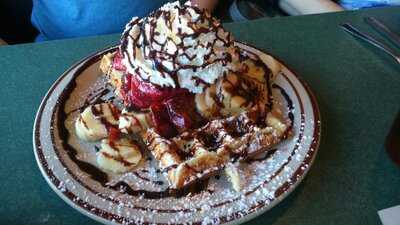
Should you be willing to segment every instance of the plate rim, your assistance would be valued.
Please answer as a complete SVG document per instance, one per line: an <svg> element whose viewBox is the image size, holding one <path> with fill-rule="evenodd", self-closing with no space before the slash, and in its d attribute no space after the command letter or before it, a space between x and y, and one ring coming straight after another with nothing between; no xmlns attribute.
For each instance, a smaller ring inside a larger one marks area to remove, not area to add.
<svg viewBox="0 0 400 225"><path fill-rule="evenodd" d="M99 57L118 48L118 45L112 45L90 54L76 62L71 66L56 79L43 97L35 116L33 127L33 149L36 162L43 176L48 184L55 193L69 205L83 214L99 222L107 224L113 224L113 221L97 214L92 211L73 201L63 192L58 189L56 184L52 181L48 173L44 167L42 159L41 160L38 154L38 149L40 145L40 137L36 134L40 134L40 129L37 127L40 126L41 116L50 95L63 79L81 64L83 69L85 64L90 64ZM304 89L310 100L315 122L314 127L314 133L316 138L310 143L309 149L314 149L308 163L309 166L305 169L296 182L281 194L270 204L261 205L263 206L247 213L239 218L234 218L222 224L240 224L255 218L264 213L278 204L297 188L304 179L314 162L320 146L321 138L322 124L320 111L317 99L310 87L303 78L299 76L296 72L289 67L280 59L251 44L245 42L237 41L236 42L242 45L247 46L265 54L271 55L275 59L294 75ZM95 206L92 207L102 211ZM79 67L78 70L74 72L78 73ZM305 158L303 162L307 159Z"/></svg>

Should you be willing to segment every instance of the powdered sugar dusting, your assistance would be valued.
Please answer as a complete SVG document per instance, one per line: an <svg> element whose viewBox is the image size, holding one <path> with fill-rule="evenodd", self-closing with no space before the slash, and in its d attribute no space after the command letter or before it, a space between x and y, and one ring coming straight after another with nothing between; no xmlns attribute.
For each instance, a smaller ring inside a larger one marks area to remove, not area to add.
<svg viewBox="0 0 400 225"><path fill-rule="evenodd" d="M263 160L244 162L239 165L239 172L242 180L245 184L240 192L233 191L227 178L223 173L211 178L207 186L202 192L185 196L178 198L170 197L158 199L149 199L142 196L134 196L104 187L78 168L61 147L57 132L55 132L56 149L51 148L51 139L50 130L54 130L51 123L45 121L41 123L39 139L43 143L35 149L39 155L39 160L53 186L64 196L85 212L114 223L121 224L161 223L168 224L220 224L269 208L278 202L296 186L309 168L318 146L320 121L314 119L318 116L311 106L310 100L301 84L290 72L286 71L283 75L277 77L276 82L285 89L294 102L294 137L278 145L275 152ZM114 174L108 173L110 185L121 181L126 182L133 190L142 189L157 191L164 190L168 185L166 178L158 169L155 159L144 160L135 170L125 174ZM87 94L90 87L102 84L97 82L96 72L89 69L80 74L78 85L66 107L67 112L82 103L81 99ZM95 165L95 152L92 144L82 143L76 137L71 136L69 141L78 151L77 158L84 161ZM48 101L49 108L43 112L42 116L49 116L50 105L56 103L58 97L55 93ZM73 130L73 121L76 114L72 113L66 122L66 127ZM278 92L274 92L274 99L278 102L285 102ZM285 104L276 104L284 113L288 111ZM264 154L256 157L263 158ZM41 158L39 152L43 152Z"/></svg>

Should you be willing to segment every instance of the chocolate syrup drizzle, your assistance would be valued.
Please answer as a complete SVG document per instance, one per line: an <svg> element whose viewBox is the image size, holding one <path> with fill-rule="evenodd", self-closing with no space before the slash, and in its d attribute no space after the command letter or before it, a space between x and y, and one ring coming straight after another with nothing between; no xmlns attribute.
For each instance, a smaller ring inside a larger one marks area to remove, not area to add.
<svg viewBox="0 0 400 225"><path fill-rule="evenodd" d="M98 182L102 186L124 193L135 196L142 196L148 199L156 199L170 197L179 198L185 196L189 193L198 193L206 189L209 180L204 180L200 182L194 183L182 189L177 189L167 188L161 191L152 191L140 189L138 190L133 190L125 181L120 181L114 184L109 184L109 178L107 174L95 166L78 158L78 151L67 141L62 141L61 144L68 156L79 168L79 169L87 174L94 180ZM53 112L52 121L56 121L60 140L69 140L71 134L70 133L65 124L67 118L72 112L66 113L64 109L67 99L69 99L70 95L77 85L75 80L68 84L60 96L56 106L59 109ZM86 99L84 105L88 104L99 103L106 100L100 100L106 93L106 91L101 91L102 95L96 95L96 98L92 98L93 94ZM149 181L157 185L164 185L163 181L152 181L148 178L140 175L137 171L133 173L142 180ZM53 130L51 133L53 143L55 143L55 135ZM76 110L75 112L84 107L83 106Z"/></svg>
<svg viewBox="0 0 400 225"><path fill-rule="evenodd" d="M83 104L79 107L68 112L67 115L71 114L77 111L82 112L83 112L84 109L92 105L102 103L107 101L103 99L104 97L105 96L111 92L113 91L111 90L105 86L104 87L100 87L99 89L94 91L88 95Z"/></svg>
<svg viewBox="0 0 400 225"><path fill-rule="evenodd" d="M178 190L178 189L167 188L163 191L157 191L139 190L135 190L130 187L126 182L122 181L120 181L112 185L108 185L108 187L112 189L120 192L126 194L134 196L142 196L143 198L150 199L160 199L164 198L171 197L177 198L184 197L189 193L197 194L203 191L207 188L208 184L208 180L205 180L198 182L194 185L190 185Z"/></svg>
<svg viewBox="0 0 400 225"><path fill-rule="evenodd" d="M263 157L257 158L252 158L245 161L246 162L252 164L250 163L257 162L262 162L270 158L277 150L278 149L270 149L272 150L268 150Z"/></svg>
<svg viewBox="0 0 400 225"><path fill-rule="evenodd" d="M109 180L108 175L93 165L77 158L78 153L76 149L66 141L62 141L61 144L70 158L79 168L104 187L107 187L120 192L135 196L142 196L148 199L156 199L170 197L178 198L186 195L189 193L198 193L206 189L209 180L200 181L179 190L168 188L162 191L134 190L125 181L120 181L114 184L108 184ZM150 42L165 46L167 43L157 43L153 36L158 34L154 31L155 27L155 20L151 21L147 18L142 21L138 20L133 21L127 26L132 26L124 32L121 41L120 49L128 59L132 67L132 62L131 55L127 53L127 42L129 35L130 29L137 23L141 23L141 33L145 36L144 26L150 25L150 37L143 37L143 45L148 47L148 52L144 55L146 59L154 59L154 68L165 74L172 74L171 77L175 79L176 86L179 87L176 74L180 69L191 69L195 71L199 69L203 69L209 65L217 62L221 62L225 65L233 60L229 54L224 59L217 59L199 66L187 65L182 65L176 62L178 55L177 51L173 54L168 56L163 47L160 52L152 48ZM101 90L89 96L81 107L67 113L63 110L65 107L65 103L76 86L76 81L69 83L61 95L57 104L59 108L57 116L58 133L61 140L65 140L69 140L70 134L64 123L70 114L77 111L81 112L85 108L92 104L102 103L102 97L110 91L107 89ZM189 24L195 32L192 34L178 33L183 38L190 37L195 38L204 33L215 31L216 37L211 46L202 46L210 48L215 45L217 41L222 41L224 47L231 45L233 41L229 33L224 37L219 37L219 30L222 29L221 24L211 19L209 28L194 28L197 22L203 23L211 18L207 16L199 16L199 21L195 21ZM170 71L162 65L161 61L167 59L172 56L174 63L174 70ZM155 12L150 16L159 17L163 17L166 21L170 21L170 13L160 10ZM266 79L268 87L271 73L268 67L259 59L259 66L262 66L266 71ZM179 8L179 16L183 15L189 6L184 5ZM204 13L197 8L189 7L201 15ZM149 181L149 179L142 176L136 172L135 175L144 180ZM168 170L177 166L173 165L169 168L165 168L162 172L168 172ZM204 57L207 61L213 53L213 51ZM182 42L177 48L185 49ZM202 80L196 78L196 82L204 84ZM152 181L158 185L162 185L161 181ZM267 88L269 98L271 98L270 88ZM289 116L293 124L294 116ZM191 57L185 53L185 56L190 60ZM167 25L172 29L171 22ZM290 100L287 94L284 97ZM132 56L135 55L135 48L134 50ZM281 89L282 95L285 90ZM142 46L132 46L141 48Z"/></svg>
<svg viewBox="0 0 400 225"><path fill-rule="evenodd" d="M187 14L191 9L199 15L197 21L188 21L188 27L194 31L190 34L182 32L182 29L178 29L177 35L182 39L181 43L177 44L168 36L163 44L155 39L155 35L160 35L160 33L155 31L157 19L162 18L166 23L168 29L172 30L171 12L163 10L156 10L147 17L140 20L138 19L131 21L128 25L122 36L121 41L120 50L127 59L131 67L135 67L133 63L136 55L136 48L141 49L144 59L152 61L154 69L160 72L162 76L170 75L174 82L176 87L180 87L177 77L177 73L181 70L191 70L195 72L200 69L203 69L210 65L221 62L224 67L227 63L232 61L232 57L227 53L222 53L225 55L221 58L215 57L210 61L212 54L216 56L213 48L217 43L222 43L223 47L233 46L233 39L230 33L224 31L220 22L214 18L205 11L199 9L188 5L173 6L178 10L178 18ZM184 46L183 39L188 38L197 39L200 35L214 31L215 37L213 41L205 44L198 41L197 46L210 49L210 52L203 57L206 61L201 65L185 65L178 62L177 58L182 55L192 62L196 55L191 56L185 51L194 46ZM176 47L176 51L172 54L168 53L165 49L167 42L172 42ZM193 77L197 85L201 84L207 88L210 84L197 77ZM134 37L129 34L136 24L140 30L138 35ZM134 43L132 47L132 55L128 51L128 38ZM162 64L163 60L172 63L172 70L166 67ZM135 70L142 79L147 80L140 74L146 74L146 72L138 68L140 70ZM160 50L154 49L153 44L159 45ZM198 24L205 24L209 25L206 27L199 27ZM149 30L149 36L146 32L147 27ZM140 38L143 43L138 43ZM180 48L183 52L178 52ZM222 32L223 37L220 36Z"/></svg>
<svg viewBox="0 0 400 225"><path fill-rule="evenodd" d="M86 209L89 213L89 210L97 215L109 220L111 218L121 223L125 221L124 219L118 216L101 210L91 205L86 202L78 200L77 202L81 207ZM244 216L256 209L265 205L267 203L260 202L260 203L251 208L249 212L243 214L243 212L234 213L228 217L223 217L219 218L222 223L231 221ZM314 126L315 130L314 135L316 135L316 141L313 141L312 148L316 148L318 145L320 127L315 122ZM161 209L154 209L152 210L160 211L166 213L186 212L190 212L194 209L181 209L177 210L171 209L159 210ZM294 183L300 177L304 174L304 170L300 170L300 167L291 178ZM279 196L292 185L290 183L286 182L283 187L283 188L276 191L276 196ZM60 182L54 175L49 168L46 167L48 174L52 180L53 184ZM310 152L310 157L306 158L305 164L309 163L315 154L315 150ZM235 201L238 199L233 199L226 202L220 203L212 207L217 207L225 204L231 202ZM67 190L66 195L71 201L74 196L75 195ZM314 109L314 114L317 115L316 118L318 121L319 117L318 109ZM41 161L44 162L44 157L40 151L38 151ZM37 132L35 133L37 141L39 140L37 136L38 134ZM147 208L138 207L138 208L146 210ZM41 145L38 141L38 147L40 148ZM199 211L202 209L198 208L195 210ZM213 191L206 190L211 193ZM202 222L196 223L194 224L199 224ZM308 93L310 93L308 89Z"/></svg>
<svg viewBox="0 0 400 225"><path fill-rule="evenodd" d="M186 195L189 193L198 193L206 189L209 180L202 180L204 181L194 183L182 189L175 189L167 188L162 191L134 190L125 182L121 181L114 184L108 184L109 180L107 174L95 166L91 164L81 160L77 156L78 154L76 149L66 141L62 141L62 145L70 159L83 171L89 175L94 180L100 183L103 187L107 187L120 192L135 196L142 196L148 199L156 199L170 197L178 198ZM76 86L76 82L70 82L61 95L57 104L59 108L57 118L57 120L54 120L56 115L54 113L52 120L57 122L58 132L61 140L69 140L70 132L66 127L64 122L71 112L67 113L64 111L65 103ZM103 90L95 92L96 94L92 94L85 100L84 105L75 111L81 110L84 106L96 103L100 103L107 100L101 98L110 91ZM274 83L273 87L280 89L281 93L284 97L287 103L289 110L289 117L292 125L294 121L293 111L294 107L292 101L284 89ZM262 161L268 158L275 151L271 151L263 157L259 159L252 159L247 162ZM158 172L162 173L167 172L171 169L176 168L177 165L173 165ZM163 185L162 181L151 181L157 185ZM138 175L138 177L149 182L149 178ZM51 136L54 136L53 132ZM137 171L134 175L137 175Z"/></svg>

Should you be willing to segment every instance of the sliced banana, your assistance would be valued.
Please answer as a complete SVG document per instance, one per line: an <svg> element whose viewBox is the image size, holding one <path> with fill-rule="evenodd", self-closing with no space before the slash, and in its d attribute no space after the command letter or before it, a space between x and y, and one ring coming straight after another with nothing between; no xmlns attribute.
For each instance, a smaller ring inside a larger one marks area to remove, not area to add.
<svg viewBox="0 0 400 225"><path fill-rule="evenodd" d="M276 76L281 72L282 66L282 64L272 57L272 56L264 54L262 54L259 56L262 61L266 64L271 71L272 75L271 81L275 80Z"/></svg>
<svg viewBox="0 0 400 225"><path fill-rule="evenodd" d="M134 168L140 161L142 157L139 146L138 146L132 141L126 138L122 138L118 140L111 142L107 139L102 140L100 150L97 154L97 162L100 167L106 170L116 173L123 173L128 171Z"/></svg>
<svg viewBox="0 0 400 225"><path fill-rule="evenodd" d="M255 81L262 82L260 83L266 84L266 77L265 77L268 73L268 71L265 71L264 67L257 65L255 60L251 58L249 58L242 62L242 67L240 70L242 74L245 78L252 79Z"/></svg>
<svg viewBox="0 0 400 225"><path fill-rule="evenodd" d="M218 81L217 86L217 93L218 99L221 99L222 105L221 111L222 115L227 116L231 116L240 114L240 113L248 110L254 106L259 105L265 105L268 100L268 90L267 83L264 76L265 72L260 72L261 68L256 69L249 75L246 73L236 73L230 72L225 78Z"/></svg>
<svg viewBox="0 0 400 225"><path fill-rule="evenodd" d="M287 129L287 124L286 124L281 121L284 121L281 113L275 110L271 111L273 112L268 113L265 121L267 125L273 128L274 128L275 131L277 136L281 136Z"/></svg>
<svg viewBox="0 0 400 225"><path fill-rule="evenodd" d="M196 107L198 111L203 117L208 118L213 118L219 114L219 109L217 105L215 100L216 96L216 88L215 84L214 84L207 88L206 88L204 92L195 95L195 99Z"/></svg>
<svg viewBox="0 0 400 225"><path fill-rule="evenodd" d="M119 119L119 129L120 129L122 133L130 134L137 133L147 130L150 126L150 121L151 121L149 113L145 113L129 112L128 111L124 109L121 114L121 115Z"/></svg>
<svg viewBox="0 0 400 225"><path fill-rule="evenodd" d="M234 190L239 192L242 189L243 183L241 179L240 174L237 167L233 164L232 163L228 163L225 168L225 174L227 175L228 179L231 183Z"/></svg>
<svg viewBox="0 0 400 225"><path fill-rule="evenodd" d="M243 111L247 109L248 102L242 94L243 90L240 94L237 90L241 89L240 84L241 84L239 76L237 74L230 72L224 79L220 79L217 84L217 92L218 97L221 101L223 107L221 110L222 115L227 116L236 115Z"/></svg>
<svg viewBox="0 0 400 225"><path fill-rule="evenodd" d="M110 103L102 103L87 107L79 116L75 123L76 134L82 139L88 141L96 141L107 137L108 133L107 126L118 126L118 120L119 112L117 108Z"/></svg>
<svg viewBox="0 0 400 225"><path fill-rule="evenodd" d="M195 157L188 160L185 163L179 164L175 171L171 174L173 183L172 184L173 187L181 187L192 180L187 180L188 177L192 177L193 172L195 172L197 176L201 177L201 174L206 174L211 172L215 167L215 170L219 166L223 164L223 160L220 158L216 152L212 152L205 150L200 150Z"/></svg>
<svg viewBox="0 0 400 225"><path fill-rule="evenodd" d="M272 81L281 69L281 64L270 56L264 55L259 59L254 55L249 54L246 59L235 65L229 73L217 80L216 85L212 85L206 89L204 93L196 94L195 98L197 110L206 118L212 119L219 115L226 116L234 116L255 106L264 107L268 102L268 90L269 88L267 80L271 78L266 76L270 72L264 67L259 65L260 63L260 59L268 66L272 74Z"/></svg>
<svg viewBox="0 0 400 225"><path fill-rule="evenodd" d="M117 70L113 68L113 59L115 55L115 52L111 53L108 53L103 56L100 63L100 70L110 78L108 79L111 85L115 87L118 94L118 90L122 87L122 77L124 73L121 71Z"/></svg>
<svg viewBox="0 0 400 225"><path fill-rule="evenodd" d="M115 54L114 52L112 53L108 53L103 56L100 63L100 67L101 71L105 74L108 74L112 66L113 60L113 58Z"/></svg>

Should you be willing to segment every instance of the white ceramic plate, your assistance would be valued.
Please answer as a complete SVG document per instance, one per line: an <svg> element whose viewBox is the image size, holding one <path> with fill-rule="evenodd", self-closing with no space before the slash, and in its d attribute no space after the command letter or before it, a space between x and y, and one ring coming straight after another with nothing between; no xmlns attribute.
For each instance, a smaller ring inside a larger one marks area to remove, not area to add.
<svg viewBox="0 0 400 225"><path fill-rule="evenodd" d="M276 147L276 151L250 163L243 163L240 168L246 184L241 192L236 192L232 189L224 176L210 179L206 188L199 193L178 198L172 197L153 198L137 195L135 190L159 191L165 188L165 179L156 169L155 160L145 160L138 169L123 175L117 175L103 172L96 167L95 158L96 153L93 144L84 143L77 138L73 129L73 122L77 116L77 112L65 114L82 105L84 100L90 91L101 85L103 81L99 67L99 62L103 54L115 50L115 46L85 58L70 68L53 85L43 100L37 114L34 129L34 150L37 162L42 173L51 188L70 205L82 213L100 222L107 224L184 224L188 223L199 224L237 224L248 220L270 209L288 195L301 181L309 169L317 152L320 136L320 117L317 103L308 86L285 66L277 77L273 91L274 98L278 103L274 104L287 114L292 113L294 118L294 136ZM236 43L240 48L261 55L266 54L257 49L241 43ZM129 185L129 189L121 190L109 188L122 181Z"/></svg>

